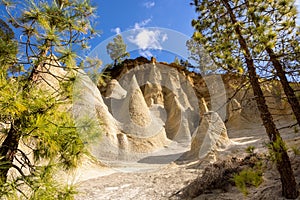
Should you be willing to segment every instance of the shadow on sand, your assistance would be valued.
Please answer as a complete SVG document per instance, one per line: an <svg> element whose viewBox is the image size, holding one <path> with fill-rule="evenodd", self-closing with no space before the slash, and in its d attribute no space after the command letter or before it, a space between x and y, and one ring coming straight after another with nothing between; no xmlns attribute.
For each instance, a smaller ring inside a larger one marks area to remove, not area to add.
<svg viewBox="0 0 300 200"><path fill-rule="evenodd" d="M157 156L149 156L142 159L137 162L139 163L156 164L167 164L177 160L179 158L180 158L183 153L178 153L176 154L163 155Z"/></svg>

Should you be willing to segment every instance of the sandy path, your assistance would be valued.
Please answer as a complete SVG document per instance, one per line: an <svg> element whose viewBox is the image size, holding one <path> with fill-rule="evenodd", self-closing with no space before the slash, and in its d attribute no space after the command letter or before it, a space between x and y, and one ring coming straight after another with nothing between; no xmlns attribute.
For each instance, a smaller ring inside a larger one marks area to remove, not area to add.
<svg viewBox="0 0 300 200"><path fill-rule="evenodd" d="M79 200L103 200L110 199L122 200L136 199L134 200L167 199L174 191L178 190L188 183L189 181L194 179L200 174L201 170L197 169L189 168L185 165L181 166L172 163L158 170L143 172L133 172L129 173L119 172L112 174L108 176L103 176L98 178L85 181L79 184L79 189L81 192L76 199Z"/></svg>

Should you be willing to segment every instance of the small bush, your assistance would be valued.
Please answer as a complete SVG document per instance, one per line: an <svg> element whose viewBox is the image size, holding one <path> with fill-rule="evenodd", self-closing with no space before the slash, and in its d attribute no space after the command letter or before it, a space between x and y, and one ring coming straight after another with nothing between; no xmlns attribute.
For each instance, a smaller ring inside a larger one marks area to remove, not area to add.
<svg viewBox="0 0 300 200"><path fill-rule="evenodd" d="M246 149L246 153L253 154L254 154L255 147L253 146L248 146Z"/></svg>
<svg viewBox="0 0 300 200"><path fill-rule="evenodd" d="M295 134L299 132L299 130L297 126L294 126L294 132Z"/></svg>
<svg viewBox="0 0 300 200"><path fill-rule="evenodd" d="M251 169L253 168L248 168L243 170L239 173L234 175L233 179L238 189L245 195L249 194L248 193L247 187L249 186L253 186L257 187L261 184L263 180L262 178L262 174L261 170Z"/></svg>
<svg viewBox="0 0 300 200"><path fill-rule="evenodd" d="M300 151L298 147L296 146L292 146L291 148L295 156L300 155Z"/></svg>

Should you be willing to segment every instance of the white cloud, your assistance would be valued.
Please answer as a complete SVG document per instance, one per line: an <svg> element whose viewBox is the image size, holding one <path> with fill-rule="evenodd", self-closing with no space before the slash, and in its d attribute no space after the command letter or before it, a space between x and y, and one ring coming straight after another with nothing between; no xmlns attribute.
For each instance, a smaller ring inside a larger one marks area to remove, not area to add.
<svg viewBox="0 0 300 200"><path fill-rule="evenodd" d="M149 19L146 19L140 22L136 22L134 26L134 29L141 29L139 28L146 26L150 21L151 23L151 18L147 18Z"/></svg>
<svg viewBox="0 0 300 200"><path fill-rule="evenodd" d="M111 30L111 31L117 33L115 34L120 34L121 32L121 31L120 27L116 27L116 28Z"/></svg>
<svg viewBox="0 0 300 200"><path fill-rule="evenodd" d="M148 30L144 28L140 30L139 30L137 34L128 38L128 40L138 46L138 48L144 50L149 49L160 50L162 49L161 42L164 42L167 38L167 34L160 33L162 32L158 30Z"/></svg>
<svg viewBox="0 0 300 200"><path fill-rule="evenodd" d="M142 5L147 8L151 8L155 6L155 2L153 1L150 1L146 2Z"/></svg>
<svg viewBox="0 0 300 200"><path fill-rule="evenodd" d="M153 19L149 18L139 22L135 23L133 28L132 33L129 37L127 37L128 41L134 44L138 47L140 55L149 58L153 56L151 52L148 50L162 50L162 45L160 45L168 39L168 38L167 34L162 32L158 29L148 29L143 26L145 26Z"/></svg>
<svg viewBox="0 0 300 200"><path fill-rule="evenodd" d="M168 38L167 34L163 34L162 37L162 42L166 41Z"/></svg>

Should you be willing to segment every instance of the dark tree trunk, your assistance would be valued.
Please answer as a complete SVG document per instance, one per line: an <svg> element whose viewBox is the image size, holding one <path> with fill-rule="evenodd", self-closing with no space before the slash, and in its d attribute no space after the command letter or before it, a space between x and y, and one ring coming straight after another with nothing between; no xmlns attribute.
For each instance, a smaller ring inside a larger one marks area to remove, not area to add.
<svg viewBox="0 0 300 200"><path fill-rule="evenodd" d="M291 165L289 157L285 148L284 143L276 126L273 120L273 118L269 110L262 90L260 86L259 80L254 63L253 59L245 39L242 35L240 26L237 24L237 20L230 5L227 0L222 0L222 1L228 12L232 23L235 24L235 32L238 37L239 43L244 52L246 63L248 70L250 82L251 84L260 115L269 138L271 142L271 147L276 156L276 162L277 168L280 174L282 186L282 194L284 197L294 199L298 197L297 185L295 179Z"/></svg>
<svg viewBox="0 0 300 200"><path fill-rule="evenodd" d="M297 121L298 125L300 125L300 105L298 100L293 89L290 85L287 79L286 74L282 65L274 52L270 47L266 47L265 51L266 50L275 69L277 74L276 74L279 78L285 94L287 97L289 104L290 104ZM254 23L257 28L261 26L260 25L257 21L253 13L250 16Z"/></svg>
<svg viewBox="0 0 300 200"><path fill-rule="evenodd" d="M267 47L266 50L275 69L279 78L284 91L289 103L290 104L297 121L298 125L300 125L300 105L298 100L293 89L290 85L287 79L286 74L281 63L280 63L275 54L271 48Z"/></svg>
<svg viewBox="0 0 300 200"><path fill-rule="evenodd" d="M9 170L12 166L13 162L18 146L21 135L20 135L18 130L17 129L20 124L19 120L18 120L13 123L11 123L11 126L9 131L8 132L7 136L4 141L1 145L0 150L0 161L1 165L0 170L0 184L1 184L5 183L7 179L7 175Z"/></svg>
<svg viewBox="0 0 300 200"><path fill-rule="evenodd" d="M6 182L9 169L13 166L13 161L15 157L16 151L18 150L18 146L20 139L22 135L19 129L21 125L21 121L19 119L15 119L11 124L11 127L3 143L1 144L0 149L0 184L2 184ZM25 91L29 93L30 91L29 85L33 82L38 80L38 67L40 66L45 67L42 65L44 65L47 53L51 45L49 40L45 39L44 45L45 45L49 47L43 50L39 53L40 61L33 68L26 82L23 87L23 91Z"/></svg>

